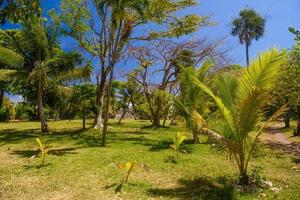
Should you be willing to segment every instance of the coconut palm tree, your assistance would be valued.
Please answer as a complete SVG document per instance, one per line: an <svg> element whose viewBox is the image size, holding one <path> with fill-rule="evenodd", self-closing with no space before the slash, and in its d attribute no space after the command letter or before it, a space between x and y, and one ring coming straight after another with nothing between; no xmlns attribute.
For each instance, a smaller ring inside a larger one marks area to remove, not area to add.
<svg viewBox="0 0 300 200"><path fill-rule="evenodd" d="M148 0L100 0L98 4L96 5L100 12L103 16L107 15L110 11L109 17L110 15L109 21L110 25L109 30L110 37L108 37L108 51L111 53L107 56L109 61L107 71L107 76L109 73L109 78L107 88L107 96L105 104L104 115L104 120L102 134L102 146L105 146L107 127L109 116L109 108L110 96L112 88L113 78L113 74L114 68L120 57L125 45L128 41L133 29L133 22L137 20L137 16L142 17L145 9L148 4Z"/></svg>
<svg viewBox="0 0 300 200"><path fill-rule="evenodd" d="M249 64L249 46L250 46L253 39L257 40L261 37L263 36L264 32L265 24L266 20L254 10L252 9L245 9L240 11L239 16L239 17L233 20L232 25L232 30L231 34L234 36L238 36L241 44L245 44L246 49L246 53L247 67Z"/></svg>
<svg viewBox="0 0 300 200"><path fill-rule="evenodd" d="M65 53L60 48L57 41L58 33L54 26L50 25L46 26L44 19L39 16L32 15L29 19L21 22L21 27L20 34L17 36L9 35L10 46L12 46L15 51L23 57L24 61L24 66L18 70L15 76L15 83L26 90L26 88L33 88L36 93L36 97L38 108L38 113L41 123L41 128L42 132L48 132L48 126L44 112L44 95L46 92L48 87L56 87L61 89L60 85L65 85L67 81L90 77L91 66L87 65L85 67L77 68L76 65L80 64L81 58L79 54L73 52Z"/></svg>
<svg viewBox="0 0 300 200"><path fill-rule="evenodd" d="M271 50L259 55L258 59L252 62L250 66L246 68L242 76L238 78L227 75L219 76L217 86L218 90L217 94L213 93L206 85L199 81L197 77L191 76L194 84L213 98L222 115L222 118L217 120L212 130L221 136L215 141L221 149L228 151L230 158L237 164L240 174L240 180L243 184L248 182L248 176L247 171L249 162L258 148L258 138L267 124L273 119L281 114L285 109L285 105L281 108L269 119L260 125L262 118L262 110L267 102L266 94L278 74L279 69L284 59L284 54L274 49Z"/></svg>

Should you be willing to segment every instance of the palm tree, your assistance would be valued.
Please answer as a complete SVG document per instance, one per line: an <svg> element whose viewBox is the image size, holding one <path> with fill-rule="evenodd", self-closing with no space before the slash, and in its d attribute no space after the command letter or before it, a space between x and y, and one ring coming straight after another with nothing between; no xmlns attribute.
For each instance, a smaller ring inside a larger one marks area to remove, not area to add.
<svg viewBox="0 0 300 200"><path fill-rule="evenodd" d="M201 115L207 107L207 102L201 90L195 85L191 84L191 80L189 74L193 74L193 76L197 78L198 81L203 82L207 76L208 70L213 66L213 62L207 61L198 69L191 67L186 68L184 72L180 73L181 97L180 95L179 99L174 98L174 102L182 117L185 119L187 127L192 131L193 137L193 143L200 143L199 138L199 133L204 124L204 121Z"/></svg>
<svg viewBox="0 0 300 200"><path fill-rule="evenodd" d="M262 131L269 122L276 117L278 117L285 109L285 105L281 108L269 119L261 125L259 127L262 117L262 110L267 102L266 94L278 74L280 66L283 62L284 55L275 49L273 49L260 55L258 59L252 62L250 66L246 68L243 74L240 78L233 77L229 75L224 75L219 77L217 83L218 92L215 95L206 85L199 81L197 77L191 76L195 85L212 97L219 109L222 115L222 118L217 120L212 130L221 136L215 141L222 150L228 150L230 159L234 160L239 170L241 183L248 183L248 178L247 171L249 162L258 148L258 139Z"/></svg>
<svg viewBox="0 0 300 200"><path fill-rule="evenodd" d="M234 36L238 36L241 44L245 44L246 50L247 67L248 65L249 67L249 46L250 46L253 39L257 40L261 37L263 36L264 32L265 24L266 20L254 10L252 9L245 9L240 11L239 16L239 17L233 20L232 25L232 30L231 34Z"/></svg>
<svg viewBox="0 0 300 200"><path fill-rule="evenodd" d="M58 32L52 28L56 26L46 26L42 18L38 16L32 16L28 19L21 22L21 27L20 35L17 37L11 36L10 40L11 46L13 46L16 52L22 56L24 60L24 67L18 70L15 77L16 84L22 87L26 90L31 87L35 89L38 108L38 113L41 123L41 128L42 132L48 132L48 127L44 110L44 96L49 86L58 88L62 85L65 85L67 81L76 80L83 78L89 78L91 70L91 66L87 65L84 67L76 68L76 64L80 64L81 58L79 54L71 52L67 53L63 52L60 48L57 41Z"/></svg>
<svg viewBox="0 0 300 200"><path fill-rule="evenodd" d="M5 90L7 83L7 81L11 80L13 75L17 72L16 71L15 69L19 67L23 64L23 59L20 55L15 52L14 51L2 46L0 46L0 107L1 107L3 102Z"/></svg>
<svg viewBox="0 0 300 200"><path fill-rule="evenodd" d="M148 5L148 0L102 0L98 3L97 7L102 15L107 15L107 10L110 10L110 20L109 32L110 36L107 42L109 45L107 50L111 53L107 56L109 61L107 71L107 76L109 73L109 78L107 88L107 93L104 112L104 120L102 134L102 146L105 146L107 127L109 116L109 108L110 96L112 88L113 78L113 74L114 68L117 63L118 62L125 45L128 41L133 29L133 21L137 20L137 16L142 17L145 9Z"/></svg>

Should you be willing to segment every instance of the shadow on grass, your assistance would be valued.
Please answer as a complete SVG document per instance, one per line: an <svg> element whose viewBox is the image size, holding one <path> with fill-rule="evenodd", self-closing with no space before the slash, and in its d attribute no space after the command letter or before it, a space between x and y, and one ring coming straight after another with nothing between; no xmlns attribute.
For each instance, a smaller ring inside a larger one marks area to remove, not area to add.
<svg viewBox="0 0 300 200"><path fill-rule="evenodd" d="M227 177L221 177L214 179L207 177L200 177L192 180L186 179L180 179L178 182L179 186L174 188L154 188L147 190L153 196L164 197L173 198L171 197L184 200L188 199L195 200L205 199L222 200L230 200L234 199L234 188Z"/></svg>
<svg viewBox="0 0 300 200"><path fill-rule="evenodd" d="M285 153L296 156L296 157L300 158L300 143L293 142L293 143L288 144L275 141L268 141L268 143L266 144L264 144L272 149L277 150L279 150Z"/></svg>
<svg viewBox="0 0 300 200"><path fill-rule="evenodd" d="M149 147L150 145L149 151L159 151L167 149L170 149L170 145L174 143L170 140L164 140L153 143L150 144ZM184 142L180 147L183 153L187 153L189 154L193 152L192 146L190 146L195 144L191 141L193 140L186 140L188 141L184 141Z"/></svg>
<svg viewBox="0 0 300 200"><path fill-rule="evenodd" d="M63 156L69 154L77 154L77 152L73 152L76 150L81 148L83 147L75 147L71 148L64 148L52 149L47 153L50 155L59 156ZM22 156L20 157L30 157L39 154L39 150L13 150L15 151L11 151L10 154Z"/></svg>
<svg viewBox="0 0 300 200"><path fill-rule="evenodd" d="M300 164L300 158L292 158L292 162L294 162L296 164Z"/></svg>
<svg viewBox="0 0 300 200"><path fill-rule="evenodd" d="M132 135L130 134L135 135L144 135L149 134L149 132L135 131L125 131L123 132L121 133L123 134L125 134Z"/></svg>
<svg viewBox="0 0 300 200"><path fill-rule="evenodd" d="M83 147L96 147L101 145L100 143L99 136L89 129L84 130L79 128L72 128L68 129L54 129L47 133L41 134L38 129L28 129L24 130L12 129L5 129L0 131L0 144L8 144L25 142L29 142L29 140L32 140L32 143L35 143L34 138L39 137L47 144L51 145L51 143L61 142L71 142L75 144L75 145L79 145Z"/></svg>
<svg viewBox="0 0 300 200"><path fill-rule="evenodd" d="M149 125L145 125L140 128L142 129L149 129L153 130L164 129L170 129L170 127L168 126L160 126L156 127L158 126Z"/></svg>
<svg viewBox="0 0 300 200"><path fill-rule="evenodd" d="M12 143L16 143L28 138L32 138L36 136L35 130L36 131L38 130L36 129L30 129L19 131L21 130L15 129L5 129L0 131L0 143L7 144Z"/></svg>

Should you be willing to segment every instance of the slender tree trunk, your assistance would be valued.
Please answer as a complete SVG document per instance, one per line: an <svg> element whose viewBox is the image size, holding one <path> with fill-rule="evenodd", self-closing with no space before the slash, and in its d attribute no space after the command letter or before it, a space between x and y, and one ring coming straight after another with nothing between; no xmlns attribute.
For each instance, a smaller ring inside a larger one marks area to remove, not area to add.
<svg viewBox="0 0 300 200"><path fill-rule="evenodd" d="M240 183L244 185L247 185L249 182L249 178L247 174L247 165L245 164L245 160L243 150L241 149L240 151L242 152L239 154L240 162L239 166L240 176Z"/></svg>
<svg viewBox="0 0 300 200"><path fill-rule="evenodd" d="M249 66L249 45L246 41L245 43L246 49L246 56L247 66Z"/></svg>
<svg viewBox="0 0 300 200"><path fill-rule="evenodd" d="M166 112L164 115L163 126L164 128L167 120L168 114L168 113Z"/></svg>
<svg viewBox="0 0 300 200"><path fill-rule="evenodd" d="M104 146L106 145L106 140L107 128L109 117L109 110L110 96L112 88L113 74L113 67L110 72L109 82L107 90L106 100L104 116L104 121L102 133L102 140L101 145Z"/></svg>
<svg viewBox="0 0 300 200"><path fill-rule="evenodd" d="M55 116L55 121L58 121L59 119L59 112L60 114L59 107L55 112L54 116L55 114L54 118Z"/></svg>
<svg viewBox="0 0 300 200"><path fill-rule="evenodd" d="M118 125L120 125L122 120L127 112L127 109L124 109L122 114L118 122Z"/></svg>
<svg viewBox="0 0 300 200"><path fill-rule="evenodd" d="M290 126L290 115L288 111L284 114L284 115L283 119L284 117L285 128L289 128Z"/></svg>
<svg viewBox="0 0 300 200"><path fill-rule="evenodd" d="M297 121L297 126L296 135L300 136L300 105L298 105L297 108L298 117L296 118L298 118Z"/></svg>
<svg viewBox="0 0 300 200"><path fill-rule="evenodd" d="M103 122L102 118L103 110L104 99L105 83L106 79L104 71L102 74L101 72L101 77L100 84L98 80L97 81L97 92L96 101L95 103L97 107L96 114L94 120L94 128L102 128L103 126L102 122Z"/></svg>
<svg viewBox="0 0 300 200"><path fill-rule="evenodd" d="M86 116L85 109L83 109L82 114L82 121L83 129L86 129Z"/></svg>
<svg viewBox="0 0 300 200"><path fill-rule="evenodd" d="M4 89L0 89L0 109L2 107L4 98L4 93L5 93Z"/></svg>
<svg viewBox="0 0 300 200"><path fill-rule="evenodd" d="M48 132L48 125L44 114L43 101L43 96L42 85L41 80L39 80L38 87L38 106L39 116L41 123L41 131L44 132Z"/></svg>

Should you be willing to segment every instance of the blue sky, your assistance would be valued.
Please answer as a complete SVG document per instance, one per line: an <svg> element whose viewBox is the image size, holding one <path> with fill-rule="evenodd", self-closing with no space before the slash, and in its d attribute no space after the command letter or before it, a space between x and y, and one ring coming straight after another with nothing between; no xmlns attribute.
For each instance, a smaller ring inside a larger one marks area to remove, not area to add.
<svg viewBox="0 0 300 200"><path fill-rule="evenodd" d="M300 0L248 0L202 0L198 9L197 8L197 13L202 14L212 14L212 20L218 24L213 27L204 28L203 30L198 31L195 35L199 37L206 37L214 39L228 36L226 44L229 48L233 48L230 55L234 62L244 65L245 63L245 50L244 46L240 45L238 39L229 35L231 28L230 24L233 18L237 17L240 10L246 8L253 8L263 16L266 18L267 22L266 21L265 36L258 41L253 42L250 48L250 57L254 59L258 53L274 46L280 48L290 48L294 43L292 34L287 30L290 26L298 28L300 27L300 11L299 13L300 4Z"/></svg>
<svg viewBox="0 0 300 200"><path fill-rule="evenodd" d="M207 27L201 29L192 35L192 37L199 38L205 37L211 39L218 39L226 37L226 41L225 48L229 48L232 49L229 55L233 62L243 65L245 64L245 50L244 46L240 45L238 39L235 37L230 36L231 25L230 24L233 18L237 17L241 9L248 8L253 8L263 16L266 18L266 29L264 37L259 40L253 42L250 48L250 57L253 58L260 52L272 47L285 48L290 48L293 44L293 35L288 31L288 27L292 26L300 29L300 0L230 0L199 0L199 5L187 11L201 15L210 15L212 16L211 20L217 24L215 26ZM43 5L44 9L59 8L59 0L43 0ZM62 40L62 44L66 47L72 47L73 45L68 44L70 40Z"/></svg>
<svg viewBox="0 0 300 200"><path fill-rule="evenodd" d="M227 37L224 47L232 49L229 54L231 61L245 66L245 47L239 44L238 38L230 36L232 19L238 16L240 10L246 8L253 8L267 19L266 23L265 34L259 41L253 41L253 42L250 48L250 57L253 58L260 52L273 47L284 48L290 48L293 44L293 35L288 30L289 26L300 28L300 0L230 0L199 0L199 5L191 9L189 9L185 12L194 13L201 15L211 15L211 21L217 24L216 25L202 28L190 37L197 38L207 38L213 40ZM53 8L58 9L60 0L42 0L43 9L48 10ZM61 42L63 47L67 49L75 48L75 45L68 39L62 39Z"/></svg>
<svg viewBox="0 0 300 200"><path fill-rule="evenodd" d="M245 47L239 44L238 38L234 37L230 35L232 19L238 16L240 10L246 8L253 8L267 19L266 23L265 34L259 41L253 41L250 50L250 58L256 57L258 53L273 47L282 48L291 48L294 42L293 39L293 35L287 30L291 26L296 28L300 28L300 0L231 0L200 0L198 6L184 11L187 13L195 13L201 15L211 15L211 21L217 24L215 26L205 27L201 29L189 37L198 38L207 38L211 40L221 39L227 37L223 48L227 48L231 49L228 55L232 62L238 64L245 65ZM42 2L44 10L48 10L53 8L58 9L60 0L43 0ZM66 49L72 49L77 47L73 44L70 39L65 38L61 40L62 47Z"/></svg>

